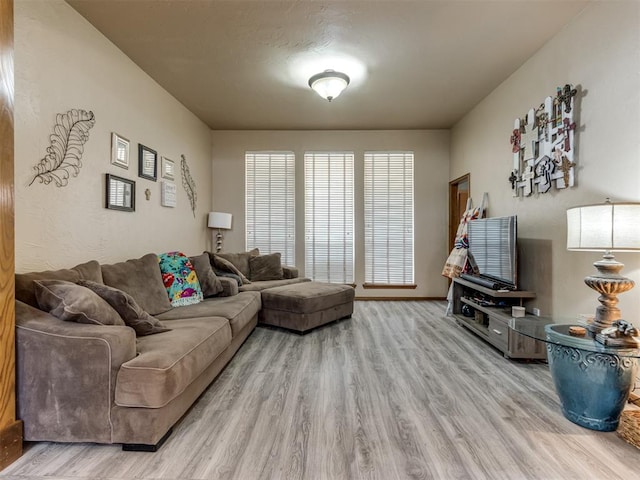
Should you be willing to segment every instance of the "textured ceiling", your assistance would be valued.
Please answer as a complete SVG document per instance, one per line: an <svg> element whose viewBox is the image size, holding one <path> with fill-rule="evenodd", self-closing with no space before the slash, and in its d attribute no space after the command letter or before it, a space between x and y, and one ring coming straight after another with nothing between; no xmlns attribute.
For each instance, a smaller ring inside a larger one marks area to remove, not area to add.
<svg viewBox="0 0 640 480"><path fill-rule="evenodd" d="M517 69L587 5L588 1L542 0L354 1L136 0L66 0L148 74L213 129L385 129L448 128ZM340 97L329 104L308 88L309 76L329 68L346 72L353 81Z"/></svg>

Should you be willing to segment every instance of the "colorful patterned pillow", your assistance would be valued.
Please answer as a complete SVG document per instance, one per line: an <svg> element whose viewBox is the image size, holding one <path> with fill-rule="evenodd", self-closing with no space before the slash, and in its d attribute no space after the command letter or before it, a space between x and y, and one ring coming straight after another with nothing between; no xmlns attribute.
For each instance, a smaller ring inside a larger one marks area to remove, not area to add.
<svg viewBox="0 0 640 480"><path fill-rule="evenodd" d="M196 304L203 300L203 295L195 270L188 257L180 252L170 252L159 255L159 263L164 285L167 290L171 305L174 307Z"/></svg>

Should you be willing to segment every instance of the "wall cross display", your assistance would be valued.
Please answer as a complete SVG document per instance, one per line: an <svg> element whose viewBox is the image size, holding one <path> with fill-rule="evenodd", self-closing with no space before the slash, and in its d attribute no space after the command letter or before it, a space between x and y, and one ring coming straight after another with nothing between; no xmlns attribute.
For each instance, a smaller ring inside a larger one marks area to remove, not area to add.
<svg viewBox="0 0 640 480"><path fill-rule="evenodd" d="M557 190L575 186L574 169L576 165L575 159L574 136L577 124L573 121L574 111L574 99L579 91L571 85L567 84L563 87L558 87L555 97L548 96L537 109L530 109L524 118L516 118L510 140L513 156L513 164L508 180L511 185L513 196L529 196L533 193L548 193L554 185Z"/></svg>

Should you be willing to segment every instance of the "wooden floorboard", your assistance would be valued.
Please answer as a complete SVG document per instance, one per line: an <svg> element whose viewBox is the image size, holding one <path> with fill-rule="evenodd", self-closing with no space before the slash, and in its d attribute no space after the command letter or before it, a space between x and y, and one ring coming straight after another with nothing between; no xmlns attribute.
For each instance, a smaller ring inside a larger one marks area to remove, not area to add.
<svg viewBox="0 0 640 480"><path fill-rule="evenodd" d="M357 301L353 318L329 325L302 336L281 330L259 327L213 384L174 429L174 433L158 453L122 452L119 446L41 443L29 444L23 457L0 474L5 480L124 480L215 480L464 479L640 479L640 451L612 433L595 432L575 425L562 416L546 363L512 361L444 315L445 303L420 301Z"/></svg>

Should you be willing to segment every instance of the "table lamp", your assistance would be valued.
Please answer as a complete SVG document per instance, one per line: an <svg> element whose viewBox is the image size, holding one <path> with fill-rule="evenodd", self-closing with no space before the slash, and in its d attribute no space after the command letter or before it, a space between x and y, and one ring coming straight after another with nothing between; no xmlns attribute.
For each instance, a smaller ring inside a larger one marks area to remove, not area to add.
<svg viewBox="0 0 640 480"><path fill-rule="evenodd" d="M588 328L593 333L599 333L621 317L620 310L617 306L618 300L617 295L633 288L634 281L621 275L620 272L624 265L616 260L612 252L627 252L640 251L640 203L612 203L608 197L604 204L588 205L569 208L567 212L567 250L604 251L603 259L593 263L599 273L585 277L584 281L591 288L600 293L598 300L602 304L596 308L595 318Z"/></svg>
<svg viewBox="0 0 640 480"><path fill-rule="evenodd" d="M216 252L220 252L222 250L223 240L223 236L221 230L227 230L231 229L232 221L232 213L216 212L210 212L208 215L208 227L213 228L218 230L216 236Z"/></svg>

